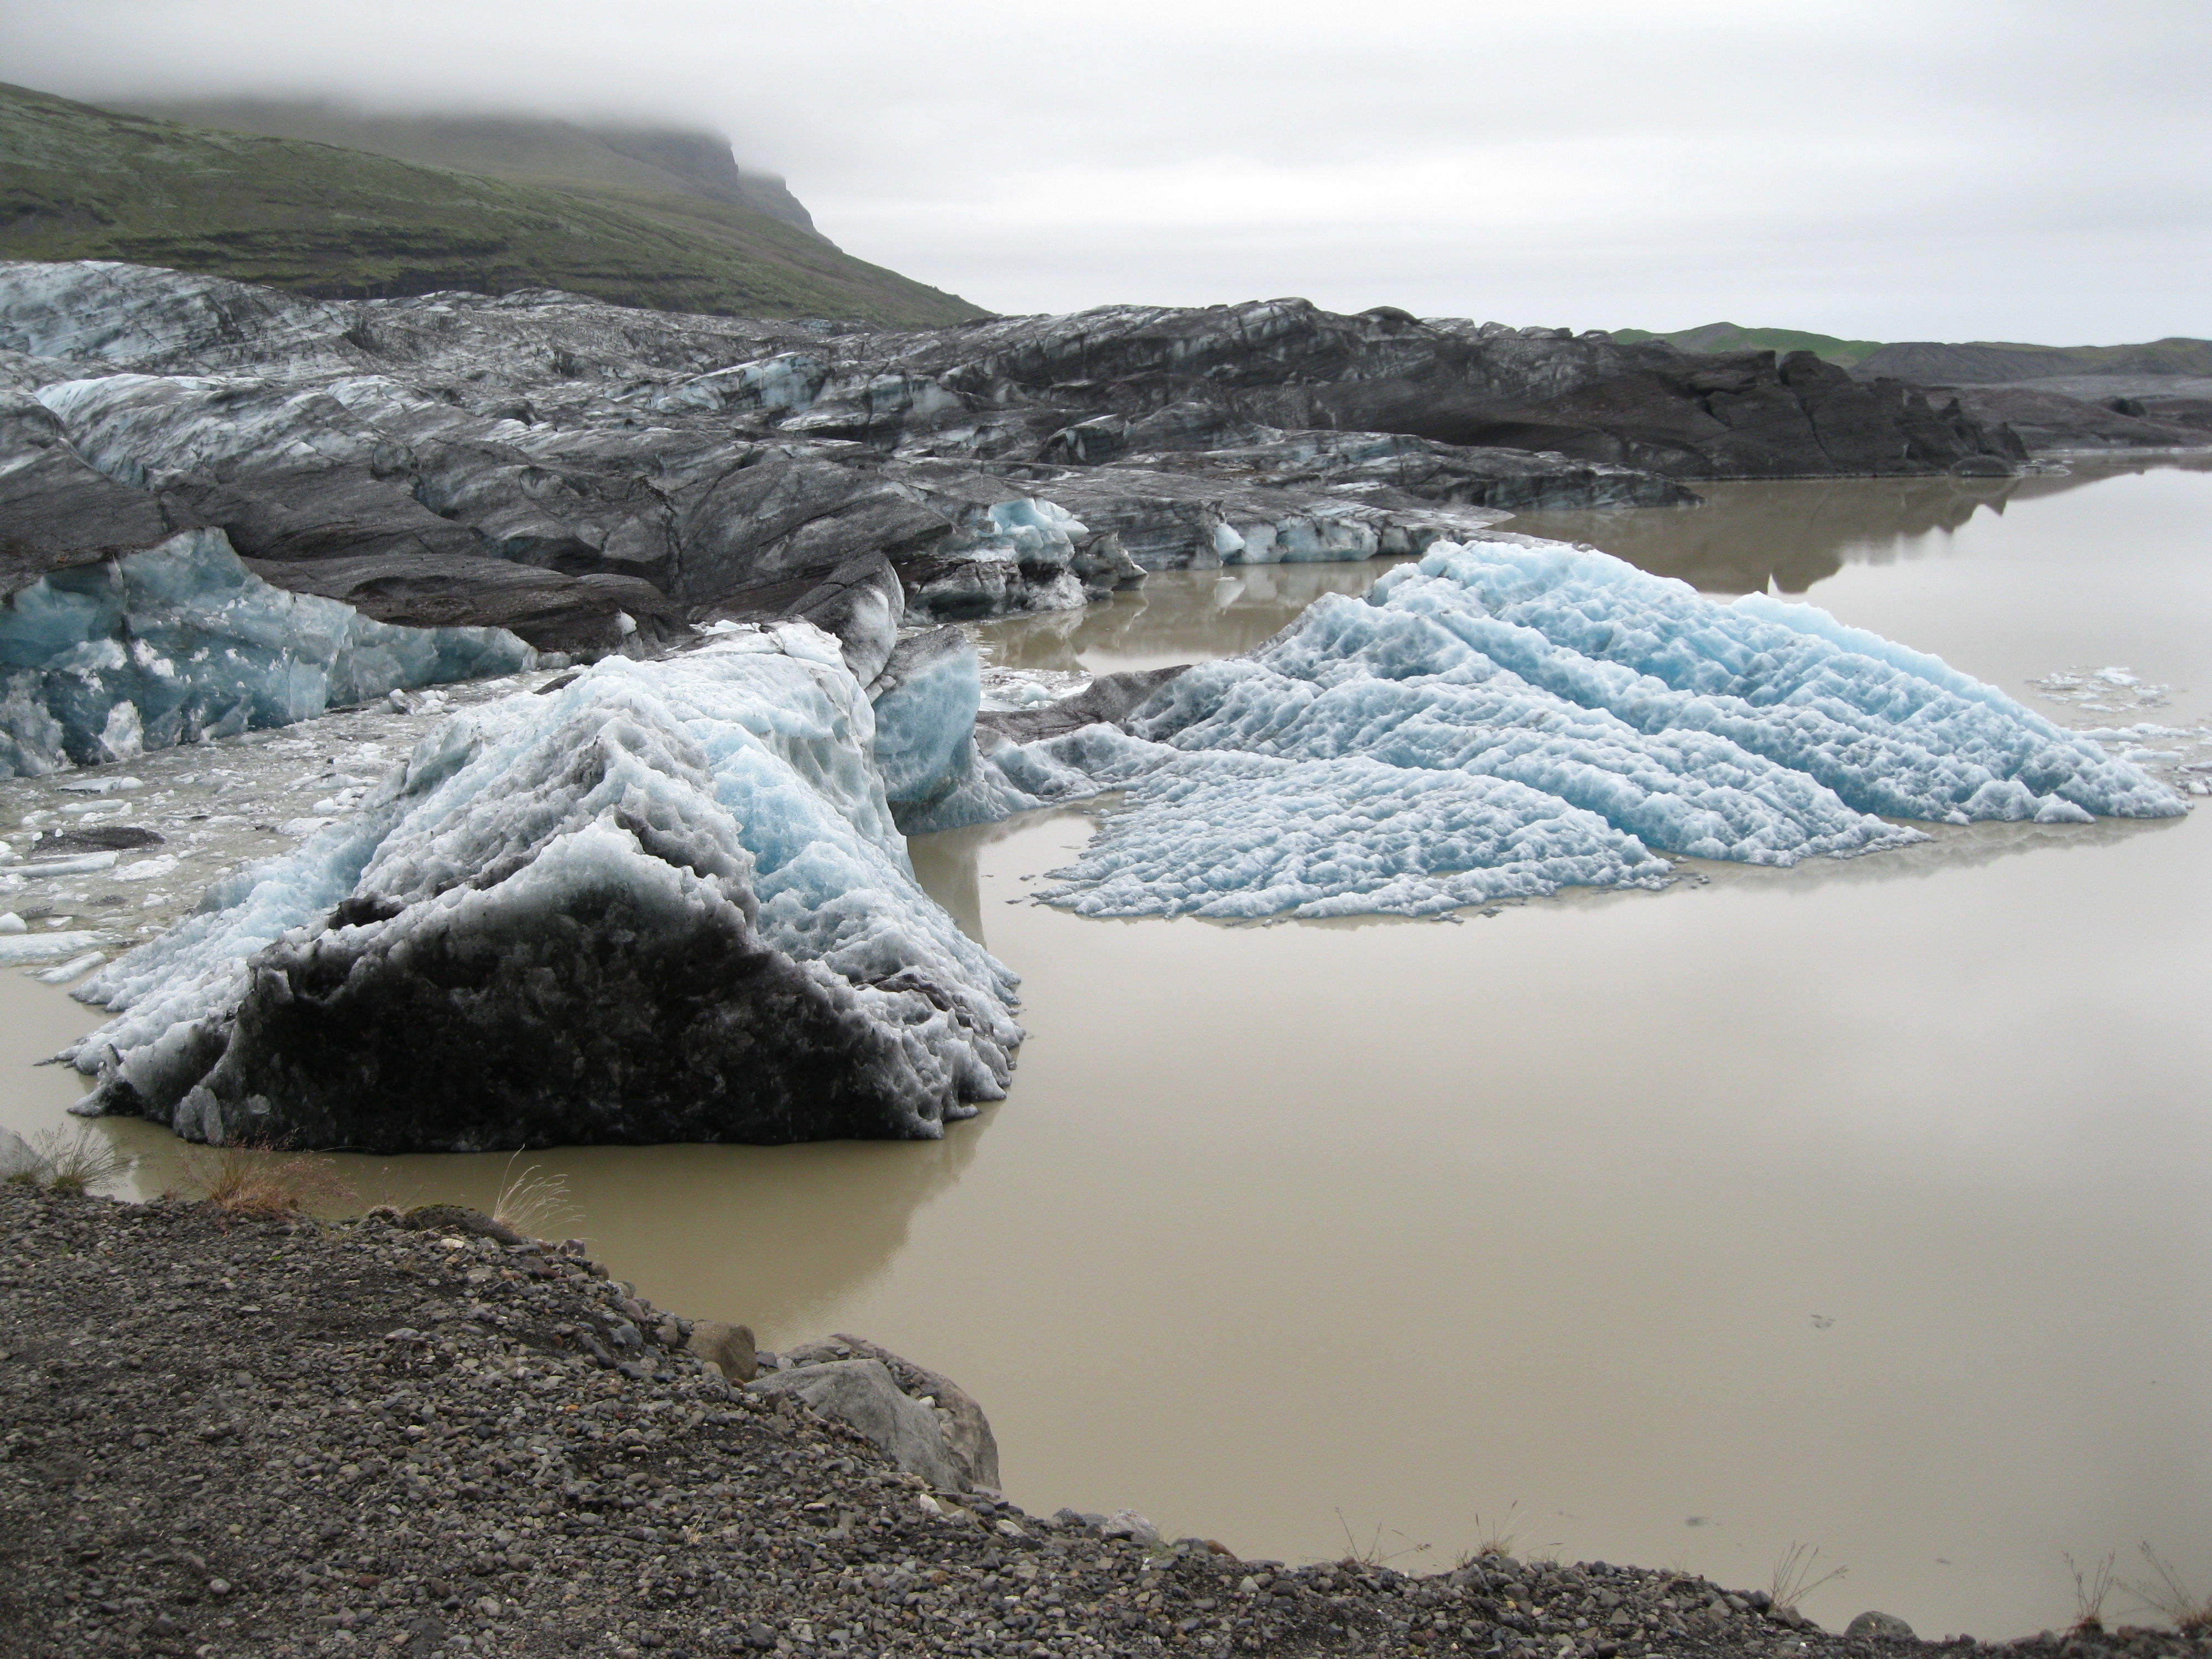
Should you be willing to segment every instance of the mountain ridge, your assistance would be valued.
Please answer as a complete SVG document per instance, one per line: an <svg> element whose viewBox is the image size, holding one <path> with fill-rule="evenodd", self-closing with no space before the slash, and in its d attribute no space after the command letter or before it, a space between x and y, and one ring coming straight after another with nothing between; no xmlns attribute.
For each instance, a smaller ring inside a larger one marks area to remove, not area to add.
<svg viewBox="0 0 2212 1659"><path fill-rule="evenodd" d="M988 314L968 301L846 254L811 229L738 202L619 179L564 179L557 187L428 165L329 144L193 126L100 107L0 82L0 258L41 261L106 258L224 277L322 300L399 297L453 289L492 295L552 287L622 305L698 314L848 319L891 326L939 326Z"/></svg>
<svg viewBox="0 0 2212 1659"><path fill-rule="evenodd" d="M115 112L222 131L323 143L412 163L557 188L615 185L662 194L689 195L755 209L821 237L823 234L781 175L739 164L728 137L718 132L644 125L581 123L543 117L485 114L395 115L329 100L210 99L191 100L117 100L99 106Z"/></svg>

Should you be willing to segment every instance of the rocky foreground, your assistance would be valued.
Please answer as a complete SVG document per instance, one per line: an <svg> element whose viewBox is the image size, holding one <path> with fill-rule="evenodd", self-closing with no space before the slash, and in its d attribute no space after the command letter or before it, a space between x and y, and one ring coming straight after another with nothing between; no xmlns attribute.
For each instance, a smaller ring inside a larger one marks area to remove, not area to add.
<svg viewBox="0 0 2212 1659"><path fill-rule="evenodd" d="M1651 1655L1901 1655L1923 1648L1899 1622L1866 1614L1843 1637L1820 1632L1756 1592L1732 1592L1685 1574L1485 1556L1428 1578L1353 1559L1302 1567L1238 1560L1216 1543L1163 1540L1135 1516L1029 1516L987 1489L954 1490L902 1469L867 1436L800 1405L775 1370L741 1388L691 1345L744 1376L749 1345L645 1309L573 1246L502 1243L460 1211L336 1224L250 1218L173 1200L137 1206L2 1185L0 1202L0 1650L33 1659L106 1653L170 1656L326 1653L518 1656L781 1654L1521 1653L1575 1659ZM2133 1629L2033 1638L2006 1651L2201 1655L2204 1639Z"/></svg>

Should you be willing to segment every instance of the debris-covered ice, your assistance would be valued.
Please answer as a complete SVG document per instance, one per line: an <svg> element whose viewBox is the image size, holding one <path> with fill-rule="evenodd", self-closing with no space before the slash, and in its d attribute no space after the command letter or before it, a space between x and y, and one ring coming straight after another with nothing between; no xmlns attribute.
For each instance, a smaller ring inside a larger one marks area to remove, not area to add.
<svg viewBox="0 0 2212 1659"><path fill-rule="evenodd" d="M611 658L556 690L485 704L441 724L365 805L287 855L226 877L184 924L101 970L78 993L119 1015L74 1051L105 1109L143 1112L195 1139L282 1138L320 1146L445 1150L556 1142L812 1139L848 1135L927 1136L1002 1091L1018 1029L1011 1014L1013 980L916 887L870 754L873 715L832 638L803 624L730 633L692 653L654 664Z"/></svg>
<svg viewBox="0 0 2212 1659"><path fill-rule="evenodd" d="M379 623L340 601L276 589L247 569L220 530L192 530L122 558L55 570L12 594L0 614L0 776L40 775L76 765L129 760L146 751L295 722L338 707L427 684L506 674L528 665L535 653L511 632L490 628L405 628Z"/></svg>
<svg viewBox="0 0 2212 1659"><path fill-rule="evenodd" d="M2167 705L2172 687L2148 682L2124 665L2057 671L2029 683L2040 697L2094 714L2108 714L2157 708Z"/></svg>
<svg viewBox="0 0 2212 1659"><path fill-rule="evenodd" d="M1364 599L1324 597L1279 638L1246 657L1201 665L1161 687L1121 724L990 749L929 821L933 828L1130 785L1129 800L1046 897L1091 915L1197 914L1226 917L1382 912L1417 915L1572 884L1656 884L1674 854L1774 866L1896 848L1921 833L1888 820L2085 822L2094 816L2163 817L2185 810L2176 794L2140 770L1934 658L1838 623L1822 611L1756 593L1727 605L1590 550L1502 536L1439 549L1384 576Z"/></svg>

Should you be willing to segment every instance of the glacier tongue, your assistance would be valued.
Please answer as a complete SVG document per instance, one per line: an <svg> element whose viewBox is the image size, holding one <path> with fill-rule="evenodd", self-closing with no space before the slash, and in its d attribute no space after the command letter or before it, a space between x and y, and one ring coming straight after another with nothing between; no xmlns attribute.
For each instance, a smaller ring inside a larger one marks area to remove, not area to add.
<svg viewBox="0 0 2212 1659"><path fill-rule="evenodd" d="M653 665L609 658L551 696L518 695L438 726L355 819L216 886L196 916L104 969L79 994L118 1014L74 1051L102 1109L144 1114L191 1138L394 1150L453 1150L589 1141L786 1140L856 1135L927 1137L1003 1091L1014 1044L1013 979L917 888L870 754L873 715L831 638L806 625L731 632L690 654Z"/></svg>
<svg viewBox="0 0 2212 1659"><path fill-rule="evenodd" d="M0 776L40 776L73 764L125 760L145 750L286 724L402 689L506 674L531 663L535 653L511 632L486 627L412 629L376 622L343 602L276 589L246 568L219 529L184 531L146 551L52 572L15 592L0 615Z"/></svg>
<svg viewBox="0 0 2212 1659"><path fill-rule="evenodd" d="M1923 835L1887 820L2083 822L2094 816L2165 817L2185 810L2170 789L1937 659L1762 595L1726 605L1591 550L1503 535L1437 549L1383 577L1364 599L1324 597L1275 640L1244 657L1201 665L1167 684L1114 726L981 749L957 789L907 824L936 829L1127 786L1130 797L1045 898L1090 915L1423 915L1568 885L1660 885L1675 854L1776 866L1896 848Z"/></svg>

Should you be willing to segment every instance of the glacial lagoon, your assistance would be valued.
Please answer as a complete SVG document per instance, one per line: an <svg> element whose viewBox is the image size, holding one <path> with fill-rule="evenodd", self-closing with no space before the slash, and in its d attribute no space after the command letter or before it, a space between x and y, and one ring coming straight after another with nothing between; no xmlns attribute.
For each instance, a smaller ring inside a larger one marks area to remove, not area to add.
<svg viewBox="0 0 2212 1659"><path fill-rule="evenodd" d="M592 1250L662 1306L751 1322L768 1347L833 1328L860 1331L954 1376L991 1411L1012 1497L1034 1510L1130 1508L1253 1556L1303 1559L1368 1551L1422 1571L1505 1530L1520 1553L1683 1566L1751 1589L1796 1542L1849 1571L1806 1603L1832 1629L1865 1607L1992 1639L2063 1625L2074 1613L2068 1565L2150 1543L2198 1583L2212 1577L2212 1343L2199 1313L2210 1293L2212 866L2199 820L1941 830L1919 847L1784 872L1692 863L1666 892L1567 895L1443 922L1370 920L1259 927L1077 918L1024 897L1089 839L1093 817L1073 810L915 841L917 871L964 927L1023 974L1027 1042L1009 1098L933 1143L560 1150L516 1160L564 1177ZM1720 484L1705 507L1527 516L1501 528L1589 543L1720 595L1772 588L1944 659L2075 726L2150 723L2194 736L2144 740L2184 783L2212 754L2212 471L2199 464L2084 462L2063 477ZM342 714L252 745L145 757L131 806L27 781L0 787L0 835L27 813L203 825L158 850L179 862L125 888L98 872L40 908L134 932L232 859L276 845L403 749L422 714ZM1381 565L1261 567L1163 575L1090 611L979 628L998 666L1096 672L1227 654L1260 644L1322 592L1362 592ZM89 1028L93 1012L10 969L0 1019L10 1079L0 1120L25 1131L57 1123L79 1079L28 1064ZM506 1158L343 1159L365 1200L489 1200L508 1168ZM177 1142L140 1123L106 1123L139 1152L138 1192L183 1184Z"/></svg>

